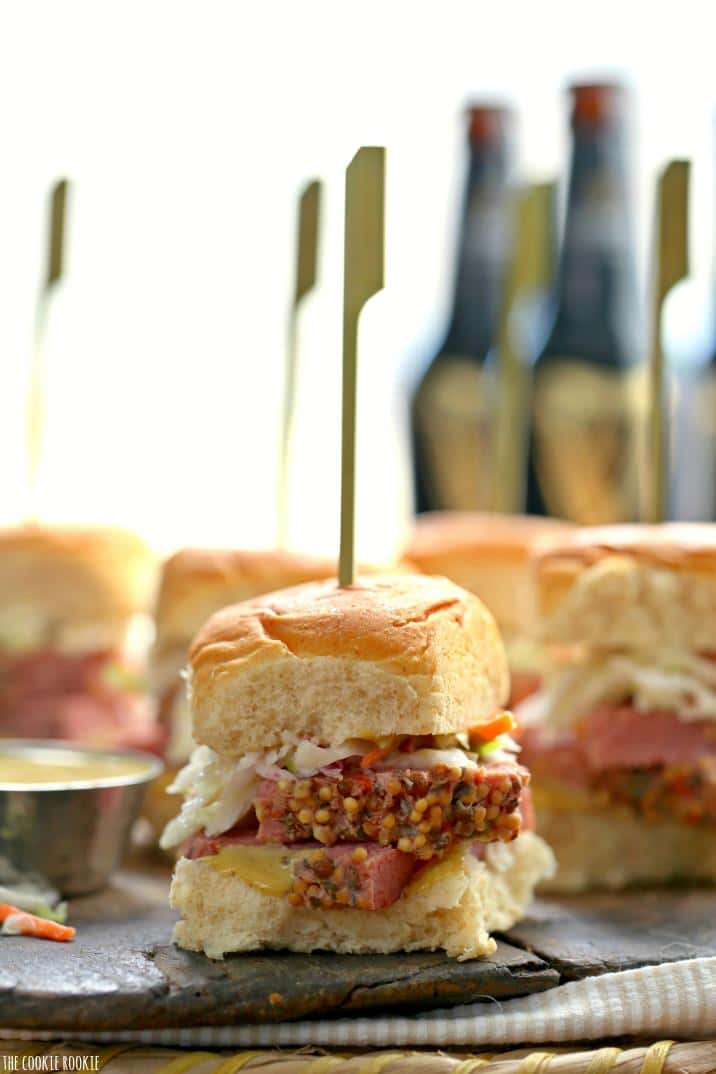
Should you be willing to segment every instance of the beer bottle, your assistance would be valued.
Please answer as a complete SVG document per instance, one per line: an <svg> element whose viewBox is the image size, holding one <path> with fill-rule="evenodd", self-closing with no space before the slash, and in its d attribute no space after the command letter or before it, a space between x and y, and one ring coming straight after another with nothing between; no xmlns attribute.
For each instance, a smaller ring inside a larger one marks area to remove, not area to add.
<svg viewBox="0 0 716 1074"><path fill-rule="evenodd" d="M462 213L452 307L447 334L417 388L411 406L414 475L417 510L485 508L490 490L489 469L491 465L493 409L485 381L485 361L494 339L502 290L510 249L510 209L508 175L510 152L510 114L505 108L476 106L468 110L469 165Z"/></svg>
<svg viewBox="0 0 716 1074"><path fill-rule="evenodd" d="M638 514L638 457L640 398L637 355L634 265L631 243L624 146L624 93L617 85L577 85L572 86L572 152L565 226L558 272L553 323L544 345L533 364L530 415L530 444L527 481L527 512L552 515L588 525L633 520Z"/></svg>

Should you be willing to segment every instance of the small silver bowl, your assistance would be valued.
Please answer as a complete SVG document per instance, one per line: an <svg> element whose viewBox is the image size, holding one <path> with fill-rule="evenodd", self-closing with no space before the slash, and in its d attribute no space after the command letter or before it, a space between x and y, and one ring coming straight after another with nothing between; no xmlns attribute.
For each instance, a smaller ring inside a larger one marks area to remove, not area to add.
<svg viewBox="0 0 716 1074"><path fill-rule="evenodd" d="M164 764L155 756L137 751L84 748L68 742L54 740L0 739L0 756L14 755L21 759L59 765L78 765L78 777L59 782L4 782L0 773L0 857L22 876L31 874L44 879L66 896L82 894L102 888L117 866L127 847L132 826L138 815L147 784L161 773ZM93 760L134 762L133 770L111 774L100 778L82 777L80 765Z"/></svg>

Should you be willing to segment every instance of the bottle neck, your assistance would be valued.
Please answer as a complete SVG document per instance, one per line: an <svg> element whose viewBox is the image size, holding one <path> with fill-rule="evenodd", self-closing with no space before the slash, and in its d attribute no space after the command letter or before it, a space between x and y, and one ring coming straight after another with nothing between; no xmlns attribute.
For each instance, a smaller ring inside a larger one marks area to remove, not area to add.
<svg viewBox="0 0 716 1074"><path fill-rule="evenodd" d="M481 357L485 356L493 342L509 249L509 212L507 178L508 165L506 144L500 142L472 146L463 206L452 307L445 349L452 352Z"/></svg>
<svg viewBox="0 0 716 1074"><path fill-rule="evenodd" d="M621 364L635 359L630 321L634 312L634 269L631 252L625 169L620 130L615 126L604 128L588 126L575 128L564 236L557 283L557 309L552 343L588 352L588 356L609 364Z"/></svg>

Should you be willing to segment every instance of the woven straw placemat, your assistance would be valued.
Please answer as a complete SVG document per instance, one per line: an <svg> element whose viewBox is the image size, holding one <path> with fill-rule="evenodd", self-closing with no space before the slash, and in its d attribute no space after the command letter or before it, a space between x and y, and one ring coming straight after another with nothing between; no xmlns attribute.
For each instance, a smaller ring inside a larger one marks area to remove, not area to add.
<svg viewBox="0 0 716 1074"><path fill-rule="evenodd" d="M529 1051L524 1049L473 1055L402 1051L378 1051L362 1054L318 1054L314 1052L246 1051L229 1053L214 1051L183 1051L127 1045L96 1047L90 1044L5 1042L0 1049L0 1072L11 1074L56 1074L87 1071L91 1074L192 1074L382 1074L561 1074L714 1074L716 1070L716 1040L695 1042L660 1041L621 1048L607 1045L596 1048Z"/></svg>

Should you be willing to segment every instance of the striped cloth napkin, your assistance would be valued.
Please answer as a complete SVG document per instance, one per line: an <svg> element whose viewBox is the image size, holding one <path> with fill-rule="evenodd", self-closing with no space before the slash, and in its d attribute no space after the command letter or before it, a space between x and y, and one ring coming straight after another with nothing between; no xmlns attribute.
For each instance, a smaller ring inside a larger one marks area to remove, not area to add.
<svg viewBox="0 0 716 1074"><path fill-rule="evenodd" d="M500 1002L495 1000L407 1017L380 1016L335 1020L302 1021L277 1025L183 1028L126 1032L73 1034L73 1039L100 1042L118 1041L181 1046L209 1046L220 1047L317 1045L340 1048L403 1046L472 1046L585 1041L630 1036L694 1039L716 1036L716 956L603 975L565 984L546 992ZM0 1039L55 1039L57 1034L0 1029Z"/></svg>

